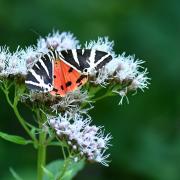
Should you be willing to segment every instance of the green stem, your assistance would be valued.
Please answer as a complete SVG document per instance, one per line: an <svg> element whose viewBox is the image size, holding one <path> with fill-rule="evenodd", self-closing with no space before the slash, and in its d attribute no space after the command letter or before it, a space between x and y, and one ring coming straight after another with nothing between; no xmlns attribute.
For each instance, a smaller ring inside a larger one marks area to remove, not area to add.
<svg viewBox="0 0 180 180"><path fill-rule="evenodd" d="M63 167L62 171L59 177L57 177L57 180L63 180L63 176L64 176L67 169L71 160L72 159L68 158L63 161L65 161Z"/></svg>
<svg viewBox="0 0 180 180"><path fill-rule="evenodd" d="M90 98L92 96L93 98L96 94L97 93L102 89L99 85L98 87L93 87L89 89L89 93L88 91Z"/></svg>
<svg viewBox="0 0 180 180"><path fill-rule="evenodd" d="M65 150L63 146L62 147L62 151L64 159L66 160L67 157L66 156Z"/></svg>
<svg viewBox="0 0 180 180"><path fill-rule="evenodd" d="M6 99L8 103L11 107L12 109L13 107L13 105L9 97L9 92L7 91L3 88L1 88L5 95Z"/></svg>
<svg viewBox="0 0 180 180"><path fill-rule="evenodd" d="M108 92L103 95L92 100L94 102L101 100L107 97L114 96L116 95L111 92Z"/></svg>
<svg viewBox="0 0 180 180"><path fill-rule="evenodd" d="M45 143L46 138L46 134L45 132L41 132L39 136L39 140L38 151L37 166L37 180L42 180L43 178L43 174L44 176L43 168L41 167L44 167L46 163L46 147L47 147Z"/></svg>
<svg viewBox="0 0 180 180"><path fill-rule="evenodd" d="M39 129L41 129L42 131L39 132L39 139L37 140L35 136L31 132L28 126L28 125L24 119L20 114L18 108L18 103L20 99L20 97L23 93L24 92L24 88L23 87L19 89L15 86L14 97L14 101L11 101L10 97L9 96L9 88L11 87L6 84L5 82L4 87L1 87L4 93L8 103L10 105L14 112L18 120L27 133L34 141L34 143L38 149L37 166L37 180L43 180L43 176L44 174L42 166L43 167L44 167L46 163L46 150L47 146L46 137L46 133L47 132L43 131L43 123L45 122L45 116L40 113L39 109L36 109L36 114L39 125Z"/></svg>
<svg viewBox="0 0 180 180"><path fill-rule="evenodd" d="M47 146L46 135L47 135L45 131L43 131L43 125L45 121L45 118L43 113L42 115L39 108L38 108L35 110L37 119L39 124L39 129L41 129L39 136L38 149L37 167L37 180L42 180L43 178L44 173L43 168L44 166L45 168L46 162L46 152Z"/></svg>
<svg viewBox="0 0 180 180"><path fill-rule="evenodd" d="M18 110L17 106L13 106L13 109L16 116L18 120L24 129L27 133L34 141L34 143L37 143L37 141L35 137L31 134L31 132L27 126L24 119L23 119Z"/></svg>
<svg viewBox="0 0 180 180"><path fill-rule="evenodd" d="M10 106L13 110L18 120L27 133L32 139L36 143L37 140L36 139L31 133L25 122L25 121L20 114L17 107L18 103L18 100L15 96L14 101L14 103L12 103L9 97L9 92L7 90L3 89L2 89L5 95L7 101Z"/></svg>

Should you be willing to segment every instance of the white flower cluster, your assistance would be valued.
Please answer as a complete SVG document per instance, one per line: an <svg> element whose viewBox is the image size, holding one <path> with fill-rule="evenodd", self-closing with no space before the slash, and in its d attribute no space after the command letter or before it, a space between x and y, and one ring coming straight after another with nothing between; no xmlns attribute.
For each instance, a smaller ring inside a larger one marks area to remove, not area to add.
<svg viewBox="0 0 180 180"><path fill-rule="evenodd" d="M55 50L60 51L68 49L73 49L80 48L79 41L75 38L73 34L69 32L65 32L59 33L59 31L54 31L51 35L51 32L47 37L38 39L37 48L39 52L47 53L48 52L50 48L57 49Z"/></svg>
<svg viewBox="0 0 180 180"><path fill-rule="evenodd" d="M140 74L143 78L147 73L147 70L141 72L141 71L139 70L144 68L140 65L144 63L144 61L140 60L135 60L135 57L133 56L125 56L125 53L122 54L115 58L110 62L106 65L106 70L107 70L109 75L112 76L112 75L116 77L120 82L127 81L132 81L136 79L137 81L137 78ZM146 85L148 84L148 78L145 77L145 81L141 78L142 79L138 78L139 81L143 81ZM137 85L135 88L142 88ZM143 87L147 87L147 86L143 86ZM143 77L142 75L143 73Z"/></svg>
<svg viewBox="0 0 180 180"><path fill-rule="evenodd" d="M23 49L20 53L21 53L21 58L24 59L25 63L26 61L26 65L27 69L31 68L34 64L36 61L37 63L37 61L42 54L42 53L37 50L37 47L33 46L28 46L30 47L26 47L24 51Z"/></svg>
<svg viewBox="0 0 180 180"><path fill-rule="evenodd" d="M71 49L80 48L79 41L69 32L65 32L59 33L59 31L53 31L53 33L49 34L47 37L43 38L39 38L36 46L31 46L24 48L26 49L21 49L18 47L16 51L13 53L10 52L8 47L1 47L0 45L0 76L16 75L18 74L23 75L23 76L27 74L28 69L31 68L34 63L38 60L41 55L47 53L51 47L59 51L66 49Z"/></svg>
<svg viewBox="0 0 180 180"><path fill-rule="evenodd" d="M146 76L148 73L146 68L143 72L141 69L145 69L140 65L144 63L144 61L140 60L135 60L135 56L130 56L130 55L126 57L124 52L122 55L120 55L116 56L113 50L114 41L109 41L107 37L103 38L98 38L97 42L95 41L90 41L89 45L86 41L85 47L87 48L96 49L96 50L110 52L113 58L110 62L106 64L104 68L100 71L94 82L97 84L104 85L108 84L107 80L114 78L116 78L121 83L124 81L132 81L131 88L135 90L139 88L142 90L148 87L149 81L148 83L149 78Z"/></svg>
<svg viewBox="0 0 180 180"><path fill-rule="evenodd" d="M75 112L87 113L87 111L93 107L90 103L91 103L89 99L88 93L87 91L83 91L79 89L76 90L72 92L67 93L67 95L61 98L61 100L51 106L52 110L57 113L58 110L60 109L64 110L68 110L70 112L76 113ZM80 106L82 103L86 103L89 104L90 108L89 109L85 108L81 109Z"/></svg>
<svg viewBox="0 0 180 180"><path fill-rule="evenodd" d="M101 51L108 52L114 57L115 55L114 50L113 52L114 41L109 41L108 37L99 37L97 41L95 41L93 40L88 43L87 41L85 44L85 49L93 49Z"/></svg>
<svg viewBox="0 0 180 180"><path fill-rule="evenodd" d="M145 88L148 88L150 78L147 77L148 71L142 67L142 63L143 65L144 61L137 59L135 59L135 56L125 56L125 52L121 55L116 55L114 51L113 50L114 43L113 41L109 41L107 37L103 38L100 38L99 37L97 41L91 41L88 43L86 42L85 46L86 48L95 49L100 51L104 51L109 52L112 56L113 59L102 68L95 77L92 74L93 80L90 82L92 82L103 87L105 87L111 83L111 81L112 81L116 80L116 84L120 84L118 85L125 87L118 90L114 90L113 92L118 93L121 97L119 104L122 104L123 102L124 97L126 97L127 102L129 103L127 96L128 91L132 91L131 90L135 91L140 88L143 92Z"/></svg>
<svg viewBox="0 0 180 180"><path fill-rule="evenodd" d="M8 47L0 47L0 75L3 76L7 76L11 74L13 75L22 74L20 75L25 75L27 71L26 64L26 62L24 58L22 58L23 52L23 50L19 50L19 48L13 53L10 52Z"/></svg>
<svg viewBox="0 0 180 180"><path fill-rule="evenodd" d="M148 88L149 80L149 79L146 75L148 74L147 69L145 69L140 65L144 63L144 61L140 60L135 60L135 57L133 56L125 56L125 53L122 54L115 58L105 66L105 70L108 72L109 76L113 76L121 83L130 81L131 82L130 87L133 90L137 90L138 88L142 90L145 88Z"/></svg>
<svg viewBox="0 0 180 180"><path fill-rule="evenodd" d="M109 157L109 154L105 155L105 151L107 150L109 146L109 142L112 138L110 134L104 135L104 130L103 132L102 127L98 127L94 125L90 125L91 121L91 119L89 118L85 118L81 115L76 113L77 114L71 114L66 112L64 115L60 115L57 117L48 117L48 120L50 125L55 131L57 135L60 139L65 139L67 143L71 148L73 150L81 156L78 157L86 157L89 161L93 161L98 162L106 166L108 166L108 162L110 162L106 159Z"/></svg>

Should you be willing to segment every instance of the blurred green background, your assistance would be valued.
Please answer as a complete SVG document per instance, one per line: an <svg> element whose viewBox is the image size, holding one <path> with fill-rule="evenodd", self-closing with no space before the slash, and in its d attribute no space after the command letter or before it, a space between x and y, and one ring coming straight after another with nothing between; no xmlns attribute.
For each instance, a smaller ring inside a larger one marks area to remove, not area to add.
<svg viewBox="0 0 180 180"><path fill-rule="evenodd" d="M83 171L79 173L76 179L97 180L117 179L126 180L180 180L180 62L180 0L88 0L0 0L0 45L9 45L13 51L19 45L23 47L28 45L35 44L39 35L44 36L51 32L53 28L62 31L71 31L83 43L92 39L97 39L98 36L109 36L110 40L115 40L115 53L122 53L124 50L128 54L134 54L139 58L145 60L150 74L148 76L152 78L150 88L144 93L140 92L135 96L129 97L130 102L129 106L124 100L124 106L118 106L119 99L115 98L106 99L97 103L95 109L90 112L94 119L94 123L105 126L107 132L111 132L114 138L112 141L113 146L110 149L112 161L109 168L96 164L89 164ZM9 172L9 167L13 167L19 174L27 180L33 180L36 168L36 151L30 146L21 146L15 145L0 139L0 180L8 180L12 179ZM7 104L3 95L0 91L0 130L8 133L23 135L24 132L18 123L12 111ZM59 150L51 147L48 151L48 161L58 158ZM25 116L29 115L25 112Z"/></svg>

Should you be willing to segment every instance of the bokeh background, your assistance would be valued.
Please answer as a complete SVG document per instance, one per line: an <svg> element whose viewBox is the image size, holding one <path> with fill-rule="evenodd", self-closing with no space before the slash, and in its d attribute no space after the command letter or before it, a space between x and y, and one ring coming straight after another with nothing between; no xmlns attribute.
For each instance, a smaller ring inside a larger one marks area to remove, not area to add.
<svg viewBox="0 0 180 180"><path fill-rule="evenodd" d="M44 36L51 32L53 28L62 31L71 31L83 43L87 40L97 39L98 36L109 36L110 40L115 40L115 53L121 53L125 51L128 54L135 54L137 58L145 60L149 71L149 77L151 77L151 84L148 91L143 92L138 92L136 96L129 97L130 105L124 101L124 106L118 106L119 99L115 98L108 98L97 103L95 109L90 112L94 119L94 123L105 126L107 132L111 132L114 138L112 141L113 146L110 149L112 161L109 168L94 164L87 165L85 169L79 173L76 179L81 180L105 180L110 179L133 180L180 180L180 0L174 0L80 0L0 0L0 45L9 45L13 51L19 45L24 47L35 43L39 35ZM19 146L0 139L0 180L7 180L14 179L10 176L9 167L13 167L19 174L27 180L33 180L36 169L36 151L30 146ZM24 131L18 123L12 111L8 106L3 95L0 91L0 131L16 134L23 135ZM59 150L51 147L48 151L48 161L55 159L59 154ZM28 112L23 114L28 118Z"/></svg>

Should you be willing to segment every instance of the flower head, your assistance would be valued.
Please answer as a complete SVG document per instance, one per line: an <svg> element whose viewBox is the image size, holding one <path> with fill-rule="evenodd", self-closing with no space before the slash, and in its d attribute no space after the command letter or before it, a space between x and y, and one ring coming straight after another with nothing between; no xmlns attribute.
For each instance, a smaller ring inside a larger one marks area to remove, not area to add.
<svg viewBox="0 0 180 180"><path fill-rule="evenodd" d="M108 166L108 162L107 157L108 159L109 155L105 155L105 152L108 148L110 144L109 143L110 139L112 139L111 135L109 134L105 136L102 127L98 127L94 125L90 125L91 121L90 117L86 118L85 118L81 115L77 113L72 115L72 114L67 112L63 115L59 114L59 116L57 117L48 117L48 120L50 125L55 131L57 135L60 139L65 139L68 145L75 151L79 153L79 155L87 158L87 160L92 161L98 162L106 166Z"/></svg>
<svg viewBox="0 0 180 180"><path fill-rule="evenodd" d="M82 112L86 113L88 109L83 109L82 111L81 107L82 103L86 103L90 105L90 107L92 107L90 103L92 103L89 100L88 92L87 91L83 91L83 90L78 89L72 92L66 93L68 94L64 97L63 97L58 101L51 106L52 110L56 112L57 113L59 109L63 110L67 110L74 113L77 112Z"/></svg>
<svg viewBox="0 0 180 180"><path fill-rule="evenodd" d="M118 56L115 58L110 62L106 65L106 68L110 75L115 74L116 77L121 81L129 79L131 79L135 78L138 73L140 68L141 68L141 64L144 63L142 60L135 60L135 57L133 56L125 56L125 53L122 53L124 54Z"/></svg>
<svg viewBox="0 0 180 180"><path fill-rule="evenodd" d="M109 41L109 38L107 37L99 37L97 41L92 40L88 43L87 41L85 44L85 48L88 49L93 49L101 51L108 52L113 56L114 56L113 45L114 47L114 41Z"/></svg>
<svg viewBox="0 0 180 180"><path fill-rule="evenodd" d="M95 77L93 74L91 82L95 84L100 85L105 88L109 83L107 82L110 78L109 74L106 68L103 67L100 71L99 69L99 71Z"/></svg>
<svg viewBox="0 0 180 180"><path fill-rule="evenodd" d="M9 58L11 55L8 47L0 47L0 73L3 74L6 66L6 60L9 59Z"/></svg>
<svg viewBox="0 0 180 180"><path fill-rule="evenodd" d="M37 52L37 48L34 46L28 46L30 47L26 47L25 50L22 51L21 58L25 60L28 70L29 69L33 66L36 61L37 63L37 61L42 54L42 53Z"/></svg>
<svg viewBox="0 0 180 180"><path fill-rule="evenodd" d="M51 33L47 36L44 38L39 38L38 42L37 43L37 48L39 52L47 53L48 52L50 48L56 49L58 51L69 49L75 49L80 47L79 42L73 35L72 33L68 32L64 32L60 33L59 31L53 31L53 33Z"/></svg>
<svg viewBox="0 0 180 180"><path fill-rule="evenodd" d="M9 48L0 48L0 61L1 65L0 70L1 68L0 74L3 76L14 75L18 75L18 74L22 75L26 75L27 71L26 60L22 57L23 51L24 50L19 49L19 46L16 51L13 53L12 54L9 50Z"/></svg>

